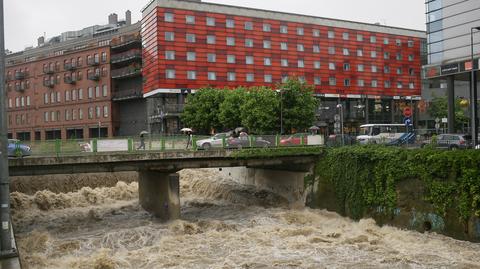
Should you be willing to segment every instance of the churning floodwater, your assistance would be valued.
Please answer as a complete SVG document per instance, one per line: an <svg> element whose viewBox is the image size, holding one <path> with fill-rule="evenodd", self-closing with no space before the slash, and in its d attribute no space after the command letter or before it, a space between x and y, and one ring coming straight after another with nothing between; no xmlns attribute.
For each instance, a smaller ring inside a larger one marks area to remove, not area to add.
<svg viewBox="0 0 480 269"><path fill-rule="evenodd" d="M445 268L480 268L480 244L455 240L444 236L430 233L425 234L388 227L378 227L372 219L355 222L328 211L309 209L289 209L285 200L271 193L240 185L223 178L213 170L186 170L181 172L182 219L166 223L162 223L152 218L139 207L138 200L138 183L118 183L115 187L91 189L84 188L76 192L55 194L49 191L42 191L32 195L14 193L12 197L13 214L18 244L24 268L89 268L100 269L123 268Z"/></svg>

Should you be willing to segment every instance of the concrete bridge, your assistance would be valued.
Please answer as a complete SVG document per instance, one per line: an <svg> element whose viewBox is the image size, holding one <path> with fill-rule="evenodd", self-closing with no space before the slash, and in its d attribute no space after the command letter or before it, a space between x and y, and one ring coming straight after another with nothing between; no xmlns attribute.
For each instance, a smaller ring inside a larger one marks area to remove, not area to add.
<svg viewBox="0 0 480 269"><path fill-rule="evenodd" d="M140 203L143 208L157 217L165 220L178 218L180 214L179 181L179 176L177 172L183 169L202 168L233 168L227 174L247 184L252 184L260 188L269 189L293 202L302 198L305 174L311 171L321 152L319 147L318 152L287 154L276 157L236 157L237 150L197 151L174 151L125 153L102 153L55 157L31 157L19 159L9 159L10 176L28 176L58 174L69 174L132 171L137 171L139 175L139 197Z"/></svg>

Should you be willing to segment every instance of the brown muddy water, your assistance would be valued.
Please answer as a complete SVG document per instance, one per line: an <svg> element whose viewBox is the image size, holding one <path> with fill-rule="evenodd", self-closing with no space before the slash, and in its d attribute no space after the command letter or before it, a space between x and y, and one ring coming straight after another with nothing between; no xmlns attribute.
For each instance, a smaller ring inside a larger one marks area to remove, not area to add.
<svg viewBox="0 0 480 269"><path fill-rule="evenodd" d="M460 241L432 233L423 234L390 227L378 227L372 219L355 222L331 212L306 208L289 209L285 200L273 194L241 185L223 178L214 170L186 170L181 172L182 219L166 223L162 223L152 218L139 207L138 200L137 183L119 183L115 186L95 189L83 188L77 192L57 193L43 191L33 194L13 193L12 202L15 230L24 268L88 268L101 269L124 268L446 268L480 268L480 244Z"/></svg>

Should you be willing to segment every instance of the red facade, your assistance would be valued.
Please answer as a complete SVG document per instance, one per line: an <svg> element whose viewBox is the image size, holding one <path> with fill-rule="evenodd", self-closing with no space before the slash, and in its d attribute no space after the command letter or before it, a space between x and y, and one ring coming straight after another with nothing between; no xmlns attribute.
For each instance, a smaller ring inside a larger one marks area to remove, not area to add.
<svg viewBox="0 0 480 269"><path fill-rule="evenodd" d="M316 25L257 18L158 7L144 17L142 23L142 35L144 47L144 94L159 89L196 89L208 86L216 87L259 86L275 87L285 76L295 76L304 78L308 84L314 85L318 94L355 94L383 96L408 96L421 95L421 79L420 38ZM187 61L187 52L195 52L195 61ZM215 36L215 44L207 44L207 36ZM215 62L207 62L207 54L215 54ZM235 55L235 63L227 63L227 55ZM226 19L234 21L234 28L226 27ZM166 51L174 52L174 59L166 59ZM246 64L246 56L253 56L254 64ZM174 78L166 78L167 70L174 70ZM228 81L227 73L235 73L235 81ZM173 33L174 41L166 40L166 32ZM187 16L194 16L195 23L186 23ZM195 42L187 42L187 34L195 36ZM216 21L214 26L207 25L207 17ZM227 45L227 38L234 38L235 45ZM253 47L246 47L246 39L253 40ZM208 72L215 73L215 80L208 80ZM288 33L281 33L280 26L287 26ZM247 73L252 78L253 73L254 82L247 82ZM287 43L288 50L282 50L281 43ZM266 82L265 75L272 77L272 83ZM281 61L288 60L288 67L282 66ZM245 23L253 26L252 30L246 30ZM174 20L167 22L165 12ZM304 51L298 51L297 45L303 45ZM299 60L304 62L304 67L299 67ZM303 35L299 35L298 28L303 29ZM331 79L335 78L335 85L330 85ZM334 38L329 37L329 31L334 33ZM264 65L267 60L271 60L271 65ZM349 55L344 55L344 49L348 49ZM376 72L372 72L372 65L376 67ZM376 57L372 57L372 51L376 52ZM357 56L359 49L363 56ZM390 85L385 85L385 81L390 81ZM191 78L186 77L189 70ZM264 49L264 40L268 45ZM319 47L314 52L314 45ZM333 63L336 70L331 70Z"/></svg>

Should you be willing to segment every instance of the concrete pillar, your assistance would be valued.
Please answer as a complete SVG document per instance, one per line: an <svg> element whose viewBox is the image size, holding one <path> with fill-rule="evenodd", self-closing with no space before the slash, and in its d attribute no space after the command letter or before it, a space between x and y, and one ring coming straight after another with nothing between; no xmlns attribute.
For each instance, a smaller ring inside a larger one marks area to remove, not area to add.
<svg viewBox="0 0 480 269"><path fill-rule="evenodd" d="M176 173L171 174L153 171L139 171L139 199L141 207L155 216L165 221L173 219L178 219L180 216L179 182L179 175Z"/></svg>
<svg viewBox="0 0 480 269"><path fill-rule="evenodd" d="M393 98L390 102L391 118L391 123L395 123L395 101Z"/></svg>
<svg viewBox="0 0 480 269"><path fill-rule="evenodd" d="M247 185L252 185L259 189L270 191L287 199L291 207L296 207L300 206L303 207L305 203L304 198L304 178L307 173L303 172L296 172L280 170L255 168L237 167L232 168L223 168L221 173L226 177L230 178L235 181Z"/></svg>
<svg viewBox="0 0 480 269"><path fill-rule="evenodd" d="M447 78L447 90L448 110L448 133L455 133L455 97L454 80L454 76L450 76L448 77Z"/></svg>

